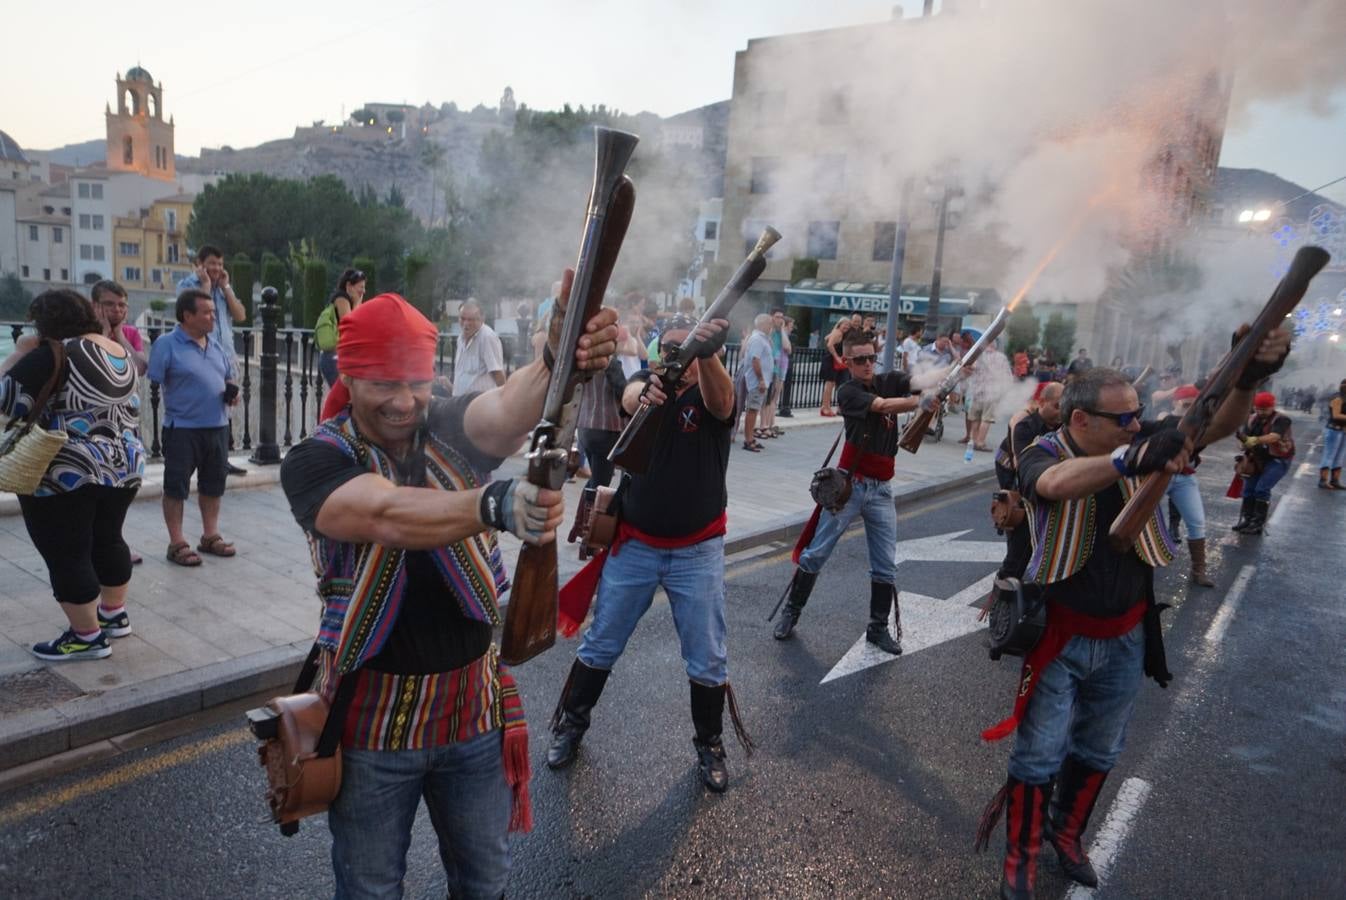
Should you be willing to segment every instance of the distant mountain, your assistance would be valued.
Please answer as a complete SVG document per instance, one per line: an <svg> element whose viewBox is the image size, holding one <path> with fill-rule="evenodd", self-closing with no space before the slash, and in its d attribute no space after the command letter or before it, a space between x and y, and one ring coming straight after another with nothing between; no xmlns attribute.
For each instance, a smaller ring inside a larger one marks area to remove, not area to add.
<svg viewBox="0 0 1346 900"><path fill-rule="evenodd" d="M106 140L101 138L73 144L68 144L52 150L37 150L32 152L39 153L51 163L69 166L85 166L105 160L106 152Z"/></svg>

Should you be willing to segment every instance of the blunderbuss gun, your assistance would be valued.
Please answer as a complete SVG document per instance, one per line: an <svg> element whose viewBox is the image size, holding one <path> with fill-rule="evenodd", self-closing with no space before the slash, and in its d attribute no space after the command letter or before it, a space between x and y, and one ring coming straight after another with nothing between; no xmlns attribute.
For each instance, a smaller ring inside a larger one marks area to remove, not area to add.
<svg viewBox="0 0 1346 900"><path fill-rule="evenodd" d="M560 491L573 469L572 448L575 437L579 399L578 385L595 373L579 370L574 357L586 323L598 313L633 211L636 190L624 172L639 139L636 135L603 127L595 127L595 172L571 288L541 416L529 439L527 481L540 487ZM540 546L524 542L517 563L502 636L501 660L509 664L522 663L554 645L557 625L557 550L555 540Z"/></svg>
<svg viewBox="0 0 1346 900"><path fill-rule="evenodd" d="M607 459L634 474L644 474L648 469L651 457L671 405L653 406L643 401L641 405L622 431ZM698 326L715 319L727 319L733 307L765 270L767 251L782 238L778 231L768 225L763 231L754 247L698 322ZM706 347L706 342L699 339L694 329L676 351L660 361L664 368L659 373L664 392L670 396L676 393L689 366Z"/></svg>
<svg viewBox="0 0 1346 900"><path fill-rule="evenodd" d="M919 409L905 427L899 439L898 446L913 454L917 452L931 424L943 403L961 381L965 367L972 365L982 353L999 335L1005 327L1011 311L1008 306L1003 306L981 336L952 367L935 388L922 393Z"/></svg>
<svg viewBox="0 0 1346 900"><path fill-rule="evenodd" d="M1152 372L1152 367L1147 364L1131 382L1133 388L1138 388L1143 385Z"/></svg>
<svg viewBox="0 0 1346 900"><path fill-rule="evenodd" d="M1264 339L1285 320L1304 296L1312 279L1329 261L1330 255L1318 246L1304 246L1297 251L1286 273L1247 332L1240 337L1222 360L1178 425L1178 429L1197 446L1201 446L1208 427L1232 391ZM1159 471L1150 474L1135 493L1130 497L1110 528L1108 541L1120 552L1133 545L1161 500L1172 477L1170 473Z"/></svg>

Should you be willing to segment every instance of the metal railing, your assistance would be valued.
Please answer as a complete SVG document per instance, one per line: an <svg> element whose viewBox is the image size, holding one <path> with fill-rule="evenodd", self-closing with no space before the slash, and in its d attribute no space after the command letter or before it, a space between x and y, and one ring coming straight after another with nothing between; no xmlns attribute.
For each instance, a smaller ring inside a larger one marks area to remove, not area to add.
<svg viewBox="0 0 1346 900"><path fill-rule="evenodd" d="M319 372L320 352L314 343L312 329L279 328L280 308L264 303L258 308L263 325L234 327L234 348L239 367L240 404L230 412L230 449L254 450L257 462L279 461L278 449L303 441L318 423L327 386ZM816 348L796 348L793 353L780 409L787 413L792 408L815 408L820 405L822 392L821 365L831 363L827 352ZM141 431L151 458L161 459L161 387L147 378L141 378ZM436 374L452 376L458 336L441 332L437 347ZM501 335L508 374L526 359L519 344L527 336ZM153 318L140 331L151 344L175 328L173 321ZM0 334L6 330L15 342L33 326L31 322L0 322ZM727 344L725 364L731 373L737 370L741 354L740 344ZM272 341L275 350L267 352Z"/></svg>

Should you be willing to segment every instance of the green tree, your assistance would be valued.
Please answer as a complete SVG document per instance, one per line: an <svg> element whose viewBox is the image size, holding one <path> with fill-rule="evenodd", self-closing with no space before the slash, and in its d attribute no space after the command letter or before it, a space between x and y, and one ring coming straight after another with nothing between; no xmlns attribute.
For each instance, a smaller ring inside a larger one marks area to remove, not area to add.
<svg viewBox="0 0 1346 900"><path fill-rule="evenodd" d="M405 120L405 114L402 110L396 109L388 111L385 116L385 120L391 124L399 124Z"/></svg>
<svg viewBox="0 0 1346 900"><path fill-rule="evenodd" d="M230 281L237 297L244 305L246 312L246 318L242 324L249 326L254 325L253 300L253 294L255 282L255 268L247 255L243 253L237 253L231 261L229 268Z"/></svg>
<svg viewBox="0 0 1346 900"><path fill-rule="evenodd" d="M424 257L412 253L406 258L404 268L405 294L407 301L434 322L433 309L432 277L429 268L429 261Z"/></svg>
<svg viewBox="0 0 1346 900"><path fill-rule="evenodd" d="M362 107L354 111L351 115L352 120L361 125L372 125L377 123L377 115L371 110Z"/></svg>
<svg viewBox="0 0 1346 900"><path fill-rule="evenodd" d="M18 276L13 273L7 273L0 280L0 319L21 320L26 319L33 295L24 288Z"/></svg>
<svg viewBox="0 0 1346 900"><path fill-rule="evenodd" d="M306 260L303 272L304 296L304 307L303 328L314 328L326 302L328 294L328 268L326 263L319 259L311 258Z"/></svg>
<svg viewBox="0 0 1346 900"><path fill-rule="evenodd" d="M361 255L355 257L352 261L352 267L363 272L366 277L366 286L365 297L373 297L378 293L376 284L376 271L377 267L375 261L370 257Z"/></svg>
<svg viewBox="0 0 1346 900"><path fill-rule="evenodd" d="M794 283L806 279L813 279L817 277L819 263L817 259L806 257L792 259L790 281Z"/></svg>
<svg viewBox="0 0 1346 900"><path fill-rule="evenodd" d="M1005 331L1009 355L1037 346L1042 324L1033 312L1030 302L1021 301L1011 314L1007 323Z"/></svg>
<svg viewBox="0 0 1346 900"><path fill-rule="evenodd" d="M385 202L388 207L405 208L405 197L399 186L394 183L390 188Z"/></svg>
<svg viewBox="0 0 1346 900"><path fill-rule="evenodd" d="M1075 341L1076 323L1072 320L1068 319L1059 310L1051 313L1042 329L1042 342L1044 349L1048 351L1057 362L1069 362Z"/></svg>
<svg viewBox="0 0 1346 900"><path fill-rule="evenodd" d="M288 286L288 282L285 264L280 258L270 253L265 253L261 259L262 273L262 287L274 287L278 293L277 305L282 312L280 323L281 327L285 325L284 315Z"/></svg>

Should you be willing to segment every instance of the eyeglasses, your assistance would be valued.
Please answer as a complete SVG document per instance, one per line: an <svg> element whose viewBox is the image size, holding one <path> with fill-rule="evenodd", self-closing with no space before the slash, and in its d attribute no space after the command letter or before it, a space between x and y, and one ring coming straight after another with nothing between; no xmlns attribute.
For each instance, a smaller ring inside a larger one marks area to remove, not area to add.
<svg viewBox="0 0 1346 900"><path fill-rule="evenodd" d="M1083 410L1088 414L1112 420L1121 428L1127 428L1132 422L1139 421L1143 414L1145 408L1143 404L1135 410L1121 413L1114 413L1088 409Z"/></svg>
<svg viewBox="0 0 1346 900"><path fill-rule="evenodd" d="M352 283L366 280L366 274L360 270L355 270L352 277L350 278L348 283Z"/></svg>
<svg viewBox="0 0 1346 900"><path fill-rule="evenodd" d="M868 354L866 355L858 355L849 357L849 361L851 364L862 365L871 364L877 361L877 354Z"/></svg>

